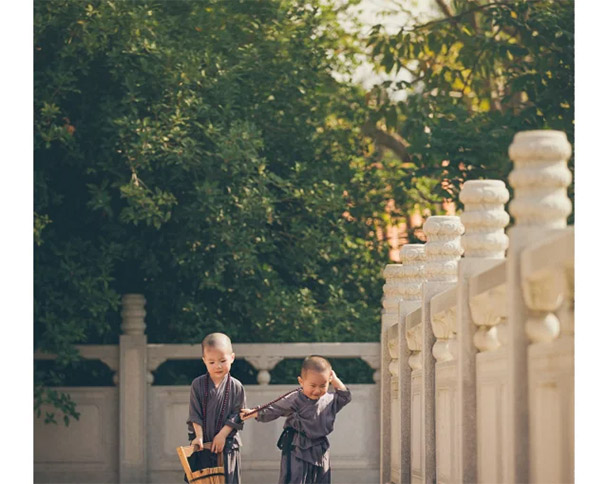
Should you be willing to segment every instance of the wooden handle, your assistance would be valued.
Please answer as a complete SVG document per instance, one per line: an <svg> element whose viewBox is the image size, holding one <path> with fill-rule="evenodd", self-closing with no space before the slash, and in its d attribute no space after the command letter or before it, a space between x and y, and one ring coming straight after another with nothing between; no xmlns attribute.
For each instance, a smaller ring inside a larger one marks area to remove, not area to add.
<svg viewBox="0 0 608 484"><path fill-rule="evenodd" d="M194 446L195 445L192 445L188 446L181 446L177 448L179 452L183 453L185 457L189 457L195 452L199 450L198 447ZM212 442L207 442L203 444L203 449L211 449Z"/></svg>

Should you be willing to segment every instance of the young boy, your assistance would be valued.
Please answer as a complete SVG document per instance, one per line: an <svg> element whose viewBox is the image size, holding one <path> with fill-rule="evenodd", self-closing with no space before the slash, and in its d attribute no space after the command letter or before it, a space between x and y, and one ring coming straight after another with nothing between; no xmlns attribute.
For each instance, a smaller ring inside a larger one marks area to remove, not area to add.
<svg viewBox="0 0 608 484"><path fill-rule="evenodd" d="M242 443L238 430L242 430L243 424L239 416L239 411L246 406L245 393L241 382L231 376L229 372L235 357L229 337L222 333L213 333L206 336L202 342L202 359L207 369L207 373L194 379L191 386L189 412L187 423L191 445L202 448L204 442L212 442L211 451L215 453L224 452L224 460L225 480L226 484L238 484L240 480L240 453L239 449Z"/></svg>
<svg viewBox="0 0 608 484"><path fill-rule="evenodd" d="M337 376L326 359L320 356L312 355L304 360L298 380L302 390L293 393L266 408L246 417L251 410L245 409L241 411L241 417L245 419L256 416L256 420L263 422L271 421L281 416L287 417L282 434L277 444L282 451L279 484L331 483L328 434L333 431L336 415L351 399L351 393ZM330 381L335 390L334 394L327 392Z"/></svg>

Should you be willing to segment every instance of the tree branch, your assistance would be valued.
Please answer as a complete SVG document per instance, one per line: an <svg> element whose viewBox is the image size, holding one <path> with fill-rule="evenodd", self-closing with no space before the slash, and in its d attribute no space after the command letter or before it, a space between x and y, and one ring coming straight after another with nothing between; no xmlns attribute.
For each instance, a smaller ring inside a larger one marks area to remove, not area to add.
<svg viewBox="0 0 608 484"><path fill-rule="evenodd" d="M376 144L390 150L397 155L402 162L407 163L412 162L411 156L407 149L410 145L403 138L396 133L390 133L379 128L371 123L366 123L362 128L362 132L373 139Z"/></svg>
<svg viewBox="0 0 608 484"><path fill-rule="evenodd" d="M445 0L435 0L437 4L442 11L446 16L447 17L451 17L455 14L454 13L451 8L447 3Z"/></svg>
<svg viewBox="0 0 608 484"><path fill-rule="evenodd" d="M412 31L416 31L421 30L434 25L446 22L455 22L468 15L474 12L483 10L487 8L494 7L504 7L512 9L511 3L504 1L499 1L477 6L453 16L436 20L430 21L424 24L417 26L413 27ZM530 3L537 3L545 0L526 0Z"/></svg>

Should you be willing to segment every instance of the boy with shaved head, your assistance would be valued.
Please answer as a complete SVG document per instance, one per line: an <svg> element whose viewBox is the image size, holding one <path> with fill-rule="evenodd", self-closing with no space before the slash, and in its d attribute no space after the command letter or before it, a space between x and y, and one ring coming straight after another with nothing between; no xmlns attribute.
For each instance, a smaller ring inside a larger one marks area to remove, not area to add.
<svg viewBox="0 0 608 484"><path fill-rule="evenodd" d="M333 431L336 414L351 401L351 393L336 375L328 361L321 356L313 355L304 359L298 381L301 387L300 391L293 393L265 408L256 412L246 409L241 411L242 418L246 419L255 416L257 421L268 422L282 416L286 417L284 430L277 444L282 451L279 484L331 483L331 475L328 434ZM332 394L327 392L330 382L335 390Z"/></svg>
<svg viewBox="0 0 608 484"><path fill-rule="evenodd" d="M240 480L240 448L242 442L238 431L244 427L239 415L240 410L246 406L245 394L242 383L230 375L230 369L235 357L230 338L222 333L211 333L202 340L202 358L208 373L198 377L192 382L190 395L189 416L187 421L190 443L201 450L204 442L212 442L211 452L224 454L225 484L238 484Z"/></svg>

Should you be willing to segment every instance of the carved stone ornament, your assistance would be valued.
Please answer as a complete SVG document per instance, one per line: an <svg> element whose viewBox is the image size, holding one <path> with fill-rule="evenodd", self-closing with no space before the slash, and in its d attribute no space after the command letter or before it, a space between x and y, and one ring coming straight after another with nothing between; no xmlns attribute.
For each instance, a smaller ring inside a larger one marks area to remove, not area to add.
<svg viewBox="0 0 608 484"><path fill-rule="evenodd" d="M498 326L491 326L489 327L483 326L478 329L474 335L473 340L475 347L481 352L494 351L501 347L501 342L499 333Z"/></svg>
<svg viewBox="0 0 608 484"><path fill-rule="evenodd" d="M506 285L502 284L469 299L469 306L473 322L478 326L494 326L500 324L506 316Z"/></svg>
<svg viewBox="0 0 608 484"><path fill-rule="evenodd" d="M380 373L381 361L379 355L370 356L372 355L368 355L366 356L361 356L361 359L367 363L371 368L375 370L373 375L373 379L375 383L380 382L381 377Z"/></svg>
<svg viewBox="0 0 608 484"><path fill-rule="evenodd" d="M382 302L383 308L382 319L383 327L387 328L397 324L398 320L399 303L403 298L403 294L401 281L403 277L403 268L401 264L388 264L383 272L386 282L383 287L383 297Z"/></svg>
<svg viewBox="0 0 608 484"><path fill-rule="evenodd" d="M424 246L426 260L424 266L425 277L428 282L457 282L458 262L463 252L460 240L465 228L460 221L460 217L454 216L430 216L423 225L423 229L427 237L427 242Z"/></svg>
<svg viewBox="0 0 608 484"><path fill-rule="evenodd" d="M497 350L501 346L500 337L500 331L496 326L502 324L506 319L506 286L503 284L470 298L469 305L471 316L474 323L478 328L473 339L476 348L481 352Z"/></svg>
<svg viewBox="0 0 608 484"><path fill-rule="evenodd" d="M123 334L132 335L139 335L144 334L146 326L145 323L145 318L146 312L144 308L146 301L144 296L140 294L126 294L122 296L122 309L121 313L122 321L121 329Z"/></svg>
<svg viewBox="0 0 608 484"><path fill-rule="evenodd" d="M248 356L243 358L248 362L258 371L257 380L260 385L268 385L271 379L271 376L269 371L273 369L278 363L285 358L277 356L262 355L257 356Z"/></svg>
<svg viewBox="0 0 608 484"><path fill-rule="evenodd" d="M378 355L368 355L364 356L361 356L361 359L367 363L371 368L375 370L379 370L381 365L380 356Z"/></svg>
<svg viewBox="0 0 608 484"><path fill-rule="evenodd" d="M456 355L455 350L456 346L454 338L456 334L456 308L454 307L435 314L431 319L431 324L433 332L436 338L432 351L433 355L437 361L449 361L455 359Z"/></svg>
<svg viewBox="0 0 608 484"><path fill-rule="evenodd" d="M251 364L256 370L264 370L268 371L273 369L278 363L284 359L283 357L277 356L263 355L258 356L248 356L244 358L247 362Z"/></svg>
<svg viewBox="0 0 608 484"><path fill-rule="evenodd" d="M436 338L446 339L454 337L456 333L456 308L453 307L433 315L431 322L433 332Z"/></svg>
<svg viewBox="0 0 608 484"><path fill-rule="evenodd" d="M398 360L394 359L396 360L391 360L388 366L389 374L390 372L391 377L396 378L399 376L399 367Z"/></svg>
<svg viewBox="0 0 608 484"><path fill-rule="evenodd" d="M405 244L400 251L400 258L402 262L402 271L403 277L401 281L402 289L403 299L411 301L420 301L422 297L423 284L425 280L424 268L425 256L424 244Z"/></svg>
<svg viewBox="0 0 608 484"><path fill-rule="evenodd" d="M464 183L459 197L466 207L460 218L466 229L461 241L465 257L474 257L502 259L508 246L508 238L504 232L505 227L509 221L509 215L504 209L504 205L508 200L509 194L503 181L496 180L471 180Z"/></svg>
<svg viewBox="0 0 608 484"><path fill-rule="evenodd" d="M422 356L421 352L414 352L416 353L412 353L408 360L408 364L412 370L418 370L422 369Z"/></svg>
<svg viewBox="0 0 608 484"><path fill-rule="evenodd" d="M406 331L406 337L408 348L412 351L422 351L422 324L420 323L415 326L411 328Z"/></svg>
<svg viewBox="0 0 608 484"><path fill-rule="evenodd" d="M398 359L399 355L398 354L398 342L396 338L390 338L389 340L388 338L387 346L389 354L391 359L394 360Z"/></svg>
<svg viewBox="0 0 608 484"><path fill-rule="evenodd" d="M408 347L412 353L411 354L408 360L408 363L411 369L413 370L422 368L422 358L421 354L422 346L422 324L420 323L415 326L411 328L406 331L406 338Z"/></svg>
<svg viewBox="0 0 608 484"><path fill-rule="evenodd" d="M509 183L514 189L514 197L509 206L509 211L516 221L516 225L543 228L560 228L566 226L568 216L573 209L567 194L567 188L572 180L572 175L567 166L567 161L573 152L564 132L549 130L522 131L516 134L509 148L509 155L515 166L509 176Z"/></svg>
<svg viewBox="0 0 608 484"><path fill-rule="evenodd" d="M564 296L564 301L556 313L556 315L560 322L560 334L574 335L574 266L565 267L566 292Z"/></svg>
<svg viewBox="0 0 608 484"><path fill-rule="evenodd" d="M432 353L437 362L442 362L451 361L457 358L457 345L455 339L438 339L434 344L432 349Z"/></svg>
<svg viewBox="0 0 608 484"><path fill-rule="evenodd" d="M553 313L561 306L567 293L567 283L564 271L558 270L546 270L525 278L522 285L525 302L531 312L526 323L526 332L531 342L538 343L551 341L559 335L560 329L560 322Z"/></svg>
<svg viewBox="0 0 608 484"><path fill-rule="evenodd" d="M168 360L168 356L164 355L158 356L150 356L148 353L147 362L147 369L150 371L155 371L162 364L166 361Z"/></svg>

